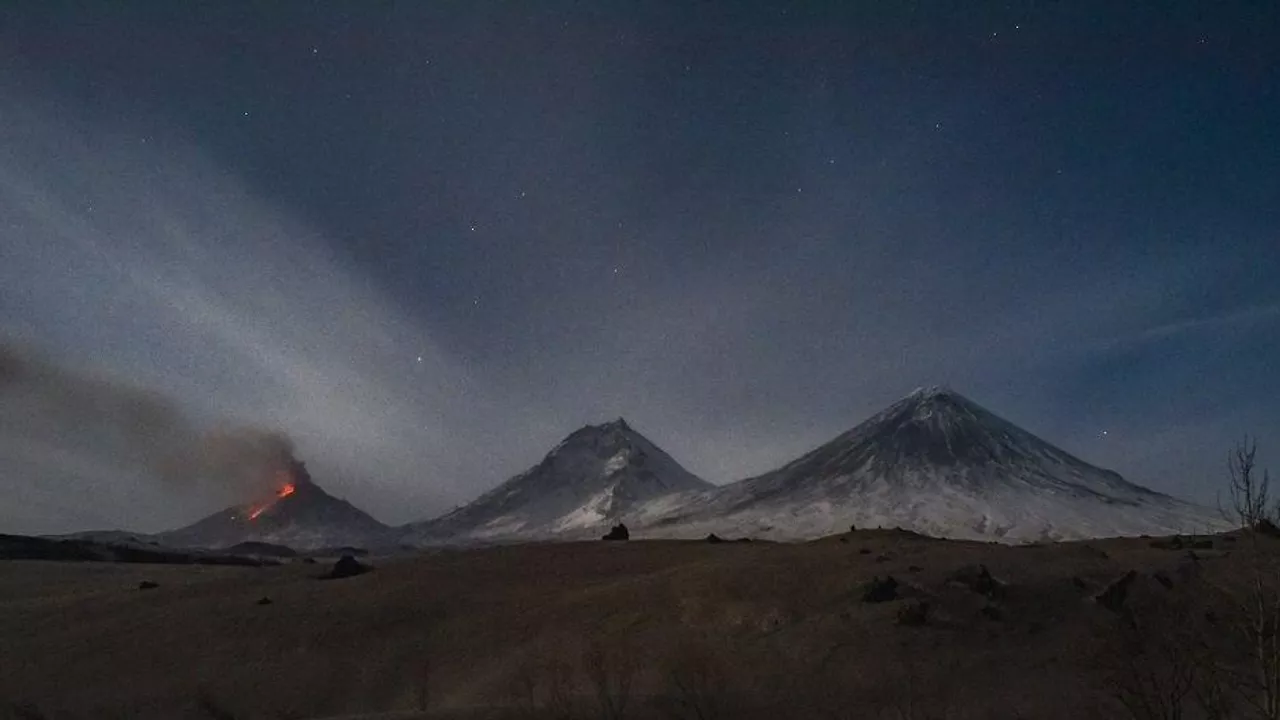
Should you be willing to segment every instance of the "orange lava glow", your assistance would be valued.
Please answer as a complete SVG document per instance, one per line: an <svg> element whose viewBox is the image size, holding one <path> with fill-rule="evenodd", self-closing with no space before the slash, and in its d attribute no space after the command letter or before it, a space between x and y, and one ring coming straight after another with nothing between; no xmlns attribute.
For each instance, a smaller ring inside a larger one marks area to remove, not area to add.
<svg viewBox="0 0 1280 720"><path fill-rule="evenodd" d="M248 520L255 520L267 510L274 506L281 499L287 497L295 493L297 489L296 485L293 481L292 475L286 470L276 471L276 480L281 483L276 491L276 497L269 501L255 507L248 513Z"/></svg>

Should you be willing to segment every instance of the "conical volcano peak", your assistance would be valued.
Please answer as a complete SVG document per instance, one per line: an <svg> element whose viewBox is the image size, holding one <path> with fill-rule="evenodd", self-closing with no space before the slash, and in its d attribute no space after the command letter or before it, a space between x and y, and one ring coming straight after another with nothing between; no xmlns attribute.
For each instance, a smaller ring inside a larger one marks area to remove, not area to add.
<svg viewBox="0 0 1280 720"><path fill-rule="evenodd" d="M581 427L562 440L539 463L494 488L470 504L441 517L410 529L411 536L428 537L441 535L489 540L504 538L541 538L565 533L592 536L654 499L689 491L703 491L712 487L680 466L674 459L620 418L605 423Z"/></svg>
<svg viewBox="0 0 1280 720"><path fill-rule="evenodd" d="M227 508L188 526L158 534L157 538L167 544L196 547L225 547L248 541L268 542L298 548L332 547L341 545L366 546L384 541L387 527L346 501L330 495L314 481L302 461L293 460L276 472L273 485L263 497Z"/></svg>
<svg viewBox="0 0 1280 720"><path fill-rule="evenodd" d="M624 418L618 417L616 419L598 424L591 424L585 425L569 435L567 439L573 438L579 436L592 436L634 434L634 431Z"/></svg>
<svg viewBox="0 0 1280 720"><path fill-rule="evenodd" d="M580 432L599 436L617 438L626 438L635 437L637 434L624 418L618 417L616 419L596 425L586 425Z"/></svg>
<svg viewBox="0 0 1280 720"><path fill-rule="evenodd" d="M941 406L974 407L975 403L949 387L944 385L929 386L917 388L902 399L899 404L912 404L918 406Z"/></svg>
<svg viewBox="0 0 1280 720"><path fill-rule="evenodd" d="M950 466L959 463L979 463L997 462L1020 450L1020 432L1008 423L946 386L933 386L915 390L856 430L862 443L870 441L878 454L887 461L910 464L921 462L937 465Z"/></svg>
<svg viewBox="0 0 1280 720"><path fill-rule="evenodd" d="M567 450L573 453L587 451L593 452L626 450L639 442L643 442L643 438L630 427L623 418L618 419L596 425L586 425L573 432L556 445L548 455L548 458L565 454Z"/></svg>
<svg viewBox="0 0 1280 720"><path fill-rule="evenodd" d="M929 400L957 394L948 386L944 385L929 385L915 388L907 397L919 400Z"/></svg>
<svg viewBox="0 0 1280 720"><path fill-rule="evenodd" d="M1119 474L1088 464L943 385L916 389L866 421L771 472L720 487L656 517L649 526L633 525L637 530L689 537L710 533L756 534L773 539L809 539L855 527L900 527L935 536L1016 541L1178 532L1179 525L1215 527L1211 512L1126 482Z"/></svg>
<svg viewBox="0 0 1280 720"><path fill-rule="evenodd" d="M872 418L869 423L875 425L893 424L907 422L920 422L938 426L973 423L984 423L994 416L977 404L945 385L917 388Z"/></svg>

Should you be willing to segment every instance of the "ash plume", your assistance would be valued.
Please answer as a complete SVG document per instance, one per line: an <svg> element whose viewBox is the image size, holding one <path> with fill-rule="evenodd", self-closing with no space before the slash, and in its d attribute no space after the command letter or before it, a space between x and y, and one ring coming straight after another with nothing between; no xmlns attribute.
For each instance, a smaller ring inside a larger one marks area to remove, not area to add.
<svg viewBox="0 0 1280 720"><path fill-rule="evenodd" d="M203 429L177 403L160 393L74 370L11 343L0 342L0 473L49 487L68 480L87 481L104 494L136 494L139 479L164 495L181 498L245 501L269 489L274 471L290 468L295 461L293 441L282 432L252 426L220 425L210 430ZM90 519L98 498L72 491L62 498L68 510Z"/></svg>
<svg viewBox="0 0 1280 720"><path fill-rule="evenodd" d="M240 426L217 428L201 435L186 452L171 459L165 470L170 482L196 482L220 484L246 498L261 493L271 486L274 473L281 470L289 470L297 463L292 440L281 432L260 428Z"/></svg>

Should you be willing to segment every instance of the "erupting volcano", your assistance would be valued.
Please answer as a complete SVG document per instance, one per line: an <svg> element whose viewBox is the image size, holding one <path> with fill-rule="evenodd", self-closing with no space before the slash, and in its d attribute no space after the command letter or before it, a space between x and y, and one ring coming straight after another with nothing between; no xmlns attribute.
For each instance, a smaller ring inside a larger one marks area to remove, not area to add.
<svg viewBox="0 0 1280 720"><path fill-rule="evenodd" d="M278 501L295 493L297 489L290 472L281 470L276 473L276 477L280 484L273 498L266 502L258 505L251 509L248 516L250 520L256 519L265 512L276 505Z"/></svg>
<svg viewBox="0 0 1280 720"><path fill-rule="evenodd" d="M304 549L344 546L370 547L383 543L389 528L344 500L331 496L313 481L304 464L290 457L286 466L272 473L273 490L267 499L249 504L230 507L188 526L154 536L163 544L187 547L222 548L245 542L264 542Z"/></svg>

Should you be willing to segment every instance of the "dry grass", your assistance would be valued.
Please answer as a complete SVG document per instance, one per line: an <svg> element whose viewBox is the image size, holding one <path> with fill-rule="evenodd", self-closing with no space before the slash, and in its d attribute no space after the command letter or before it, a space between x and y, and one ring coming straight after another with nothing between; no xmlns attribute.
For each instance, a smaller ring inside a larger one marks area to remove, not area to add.
<svg viewBox="0 0 1280 720"><path fill-rule="evenodd" d="M316 581L317 567L300 564L268 568L178 567L0 561L0 707L30 707L56 719L102 717L116 707L127 717L211 718L200 697L237 718L369 717L626 719L631 718L973 718L1118 716L1122 710L1097 667L1114 614L1093 602L1092 595L1129 569L1176 578L1187 551L1155 548L1145 539L1024 547L937 541L889 531L865 531L807 544L669 542L589 543L496 548L379 560L377 572L339 581ZM904 598L928 602L929 614L921 623L899 623L901 600L864 604L861 589L875 575L898 579ZM982 564L1006 586L997 598L948 580L957 569ZM1230 578L1239 555L1221 540L1197 562L1209 577ZM138 591L142 579L159 583L154 590Z"/></svg>

